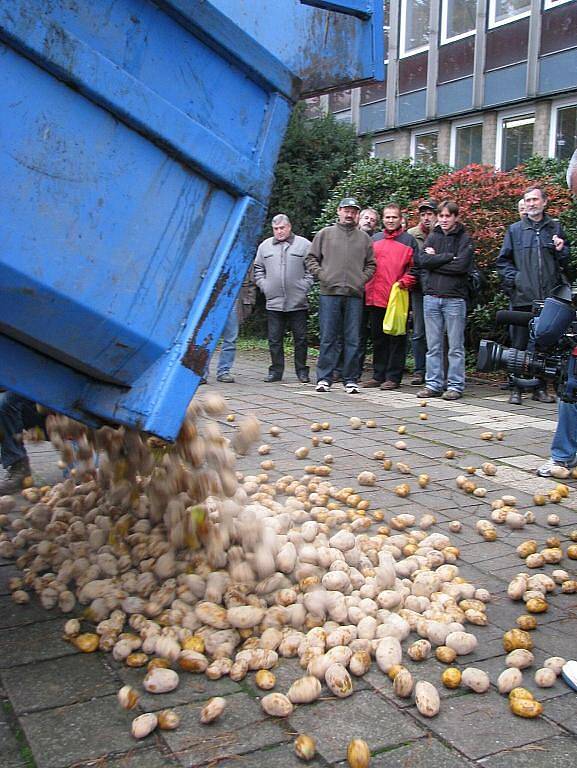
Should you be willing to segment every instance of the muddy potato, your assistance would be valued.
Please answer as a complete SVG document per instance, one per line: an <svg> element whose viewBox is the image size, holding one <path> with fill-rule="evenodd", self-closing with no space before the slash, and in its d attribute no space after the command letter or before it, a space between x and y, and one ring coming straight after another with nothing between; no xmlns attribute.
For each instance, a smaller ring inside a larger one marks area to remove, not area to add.
<svg viewBox="0 0 577 768"><path fill-rule="evenodd" d="M209 700L201 710L200 715L200 722L204 724L208 724L219 718L225 710L227 702L225 698L221 697L214 697Z"/></svg>
<svg viewBox="0 0 577 768"><path fill-rule="evenodd" d="M525 718L535 718L541 715L543 711L542 705L539 701L515 698L510 700L510 706L511 712L517 716Z"/></svg>
<svg viewBox="0 0 577 768"><path fill-rule="evenodd" d="M515 629L508 630L503 636L503 644L504 650L508 653L517 649L525 649L529 651L533 648L533 642L530 635L526 632L520 629Z"/></svg>
<svg viewBox="0 0 577 768"><path fill-rule="evenodd" d="M315 676L307 676L298 679L291 685L287 693L288 699L294 704L308 704L318 699L321 693L322 688L321 683Z"/></svg>
<svg viewBox="0 0 577 768"><path fill-rule="evenodd" d="M355 739L350 741L347 748L347 761L350 768L368 768L371 761L371 757L370 750L365 740Z"/></svg>
<svg viewBox="0 0 577 768"><path fill-rule="evenodd" d="M413 678L409 670L402 667L395 676L393 682L393 690L395 694L401 698L409 698L412 693L414 685Z"/></svg>
<svg viewBox="0 0 577 768"><path fill-rule="evenodd" d="M449 667L442 672L441 680L444 686L449 689L455 689L459 687L461 683L462 675L461 671L457 668L453 667Z"/></svg>
<svg viewBox="0 0 577 768"><path fill-rule="evenodd" d="M557 676L554 670L549 668L542 668L537 670L535 674L535 682L538 687L545 688L549 688L553 686L557 680Z"/></svg>
<svg viewBox="0 0 577 768"><path fill-rule="evenodd" d="M287 717L293 712L294 708L288 697L280 693L272 693L265 696L261 699L261 706L265 713L274 717Z"/></svg>
<svg viewBox="0 0 577 768"><path fill-rule="evenodd" d="M512 651L507 655L505 662L507 667L514 667L518 669L524 669L532 666L534 659L532 652L526 649L520 648Z"/></svg>
<svg viewBox="0 0 577 768"><path fill-rule="evenodd" d="M521 615L515 620L519 628L524 631L534 631L537 627L537 620L535 616L529 615Z"/></svg>
<svg viewBox="0 0 577 768"><path fill-rule="evenodd" d="M155 730L158 725L158 720L156 715L152 713L146 713L136 717L132 722L131 727L131 735L136 739L143 739Z"/></svg>
<svg viewBox="0 0 577 768"><path fill-rule="evenodd" d="M316 743L314 739L306 734L299 734L295 740L294 745L293 744L296 756L303 761L308 761L312 760L316 753Z"/></svg>
<svg viewBox="0 0 577 768"><path fill-rule="evenodd" d="M497 687L500 694L509 694L512 690L521 686L523 681L523 675L520 669L515 667L513 668L509 668L500 673L497 682Z"/></svg>
<svg viewBox="0 0 577 768"><path fill-rule="evenodd" d="M325 681L330 691L339 698L345 698L353 694L353 687L352 680L347 670L342 664L334 663L327 670L325 676Z"/></svg>
<svg viewBox="0 0 577 768"><path fill-rule="evenodd" d="M418 712L426 717L433 717L438 714L440 707L440 698L437 689L430 683L426 681L418 681L415 687L415 702Z"/></svg>
<svg viewBox="0 0 577 768"><path fill-rule="evenodd" d="M485 671L471 667L467 667L462 674L462 683L467 687L477 693L484 693L490 688L490 680L488 675Z"/></svg>

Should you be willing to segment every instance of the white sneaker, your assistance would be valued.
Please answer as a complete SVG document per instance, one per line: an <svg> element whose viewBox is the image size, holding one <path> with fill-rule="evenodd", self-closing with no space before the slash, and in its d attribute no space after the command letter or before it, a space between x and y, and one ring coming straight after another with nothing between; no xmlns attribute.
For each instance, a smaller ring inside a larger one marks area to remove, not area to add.
<svg viewBox="0 0 577 768"><path fill-rule="evenodd" d="M354 382L350 382L345 385L345 392L348 394L358 394L359 392L359 386Z"/></svg>
<svg viewBox="0 0 577 768"><path fill-rule="evenodd" d="M551 458L547 460L547 462L537 469L536 474L541 477L553 477L557 479L565 479L570 475L570 470L577 465L577 457L574 457L571 461L565 462L557 461Z"/></svg>
<svg viewBox="0 0 577 768"><path fill-rule="evenodd" d="M321 380L317 382L315 389L316 392L321 392L325 393L330 392L331 387L330 383L325 380Z"/></svg>

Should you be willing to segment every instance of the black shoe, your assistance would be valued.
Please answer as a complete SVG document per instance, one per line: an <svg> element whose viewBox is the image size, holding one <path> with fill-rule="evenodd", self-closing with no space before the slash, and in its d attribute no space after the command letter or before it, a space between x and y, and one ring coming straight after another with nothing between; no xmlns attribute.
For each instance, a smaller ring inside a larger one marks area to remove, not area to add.
<svg viewBox="0 0 577 768"><path fill-rule="evenodd" d="M532 396L532 400L537 401L541 403L554 403L557 399L553 396L548 394L545 389L538 389L534 391Z"/></svg>
<svg viewBox="0 0 577 768"><path fill-rule="evenodd" d="M206 378L202 377L199 381L199 385L206 385L208 383Z"/></svg>
<svg viewBox="0 0 577 768"><path fill-rule="evenodd" d="M412 380L410 381L410 385L413 386L420 386L424 384L424 374L419 373L415 373Z"/></svg>
<svg viewBox="0 0 577 768"><path fill-rule="evenodd" d="M282 380L282 376L279 376L275 374L268 374L266 378L263 381L266 383L271 383L278 382Z"/></svg>
<svg viewBox="0 0 577 768"><path fill-rule="evenodd" d="M25 487L25 482L31 475L30 465L28 459L22 459L17 461L7 468L7 475L0 485L0 495L10 495L18 493Z"/></svg>
<svg viewBox="0 0 577 768"><path fill-rule="evenodd" d="M520 405L522 404L522 395L520 389L513 389L510 394L509 399L509 404Z"/></svg>
<svg viewBox="0 0 577 768"><path fill-rule="evenodd" d="M297 377L300 383L306 384L310 383L310 379L308 374L297 374Z"/></svg>

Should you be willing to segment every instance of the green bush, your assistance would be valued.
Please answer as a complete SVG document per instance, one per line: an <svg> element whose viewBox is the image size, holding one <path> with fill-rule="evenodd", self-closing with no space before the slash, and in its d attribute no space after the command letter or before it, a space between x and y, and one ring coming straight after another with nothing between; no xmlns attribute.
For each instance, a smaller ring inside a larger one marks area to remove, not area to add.
<svg viewBox="0 0 577 768"><path fill-rule="evenodd" d="M418 163L413 164L409 159L395 161L372 158L367 158L353 165L336 185L316 222L316 230L331 224L336 220L338 203L343 197L354 196L362 207L374 207L380 214L385 204L392 201L405 208L415 199L427 196L430 187L438 177L450 171L448 166L435 163L426 164Z"/></svg>
<svg viewBox="0 0 577 768"><path fill-rule="evenodd" d="M354 129L351 125L338 121L331 115L309 120L305 115L303 105L299 104L294 111L279 156L275 172L275 180L269 203L264 238L270 236L270 219L280 212L287 214L292 223L295 233L310 238L314 232L314 223L333 188L343 177L351 166L367 155L365 144L359 142Z"/></svg>

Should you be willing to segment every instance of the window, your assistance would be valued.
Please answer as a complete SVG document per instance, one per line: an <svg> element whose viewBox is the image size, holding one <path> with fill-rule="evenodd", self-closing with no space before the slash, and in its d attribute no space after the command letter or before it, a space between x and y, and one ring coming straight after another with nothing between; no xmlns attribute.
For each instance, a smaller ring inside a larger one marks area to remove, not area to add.
<svg viewBox="0 0 577 768"><path fill-rule="evenodd" d="M533 114L503 116L498 127L499 134L497 143L498 153L496 165L506 171L510 170L527 160L533 153L533 139L535 119Z"/></svg>
<svg viewBox="0 0 577 768"><path fill-rule="evenodd" d="M305 116L310 119L319 118L323 116L324 112L320 96L315 96L309 98L305 100Z"/></svg>
<svg viewBox="0 0 577 768"><path fill-rule="evenodd" d="M531 4L531 0L490 0L489 7L489 27L496 27L530 15Z"/></svg>
<svg viewBox="0 0 577 768"><path fill-rule="evenodd" d="M443 0L442 7L441 44L443 44L466 37L475 33L476 25L476 0Z"/></svg>
<svg viewBox="0 0 577 768"><path fill-rule="evenodd" d="M569 160L577 146L577 104L564 104L552 110L551 141L550 154L556 158L562 160Z"/></svg>
<svg viewBox="0 0 577 768"><path fill-rule="evenodd" d="M544 10L547 10L551 9L568 2L570 2L573 0L544 0Z"/></svg>
<svg viewBox="0 0 577 768"><path fill-rule="evenodd" d="M373 145L372 152L372 157L380 159L394 159L394 140L384 140L380 141L375 141Z"/></svg>
<svg viewBox="0 0 577 768"><path fill-rule="evenodd" d="M351 90L342 90L344 91L332 92L329 95L329 111L334 112L350 109L351 105Z"/></svg>
<svg viewBox="0 0 577 768"><path fill-rule="evenodd" d="M401 5L400 44L400 56L402 57L414 54L428 49L429 41L429 20L430 0L402 0Z"/></svg>
<svg viewBox="0 0 577 768"><path fill-rule="evenodd" d="M384 0L383 7L383 11L384 15L383 20L384 48L384 56L385 64L388 63L389 57L389 45L390 23L390 0Z"/></svg>
<svg viewBox="0 0 577 768"><path fill-rule="evenodd" d="M412 139L412 148L411 155L414 162L419 162L426 163L437 162L438 150L438 133L435 131L418 134L413 134Z"/></svg>
<svg viewBox="0 0 577 768"><path fill-rule="evenodd" d="M482 161L482 140L483 128L482 123L466 124L457 124L452 125L451 157L450 162L457 169L462 168L472 163L476 163L480 164Z"/></svg>

